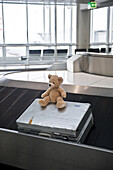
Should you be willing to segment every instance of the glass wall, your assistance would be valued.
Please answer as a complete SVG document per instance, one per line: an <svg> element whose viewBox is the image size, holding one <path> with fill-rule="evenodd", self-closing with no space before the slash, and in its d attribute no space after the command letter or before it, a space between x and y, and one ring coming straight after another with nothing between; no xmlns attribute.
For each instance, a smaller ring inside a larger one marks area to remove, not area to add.
<svg viewBox="0 0 113 170"><path fill-rule="evenodd" d="M4 22L5 38L5 43L8 44L22 44L27 43L26 28L26 8L25 4L4 4Z"/></svg>
<svg viewBox="0 0 113 170"><path fill-rule="evenodd" d="M62 6L62 5L58 7L57 10L57 42L59 43L63 43L64 41L64 34L65 34L64 30L65 24L64 11L65 13L64 9L65 11L65 6Z"/></svg>
<svg viewBox="0 0 113 170"><path fill-rule="evenodd" d="M76 16L77 18L76 13L77 15L76 10L76 6L72 6L66 5L68 6L64 5L60 5L59 7L58 5L57 12L57 42L60 43L76 43Z"/></svg>
<svg viewBox="0 0 113 170"><path fill-rule="evenodd" d="M91 48L99 48L100 50L100 52L104 52L105 54L105 52L109 53L113 52L112 47L113 49L113 7L105 7L103 8L95 9L91 11L91 27L90 31L91 29L90 36L90 44Z"/></svg>
<svg viewBox="0 0 113 170"><path fill-rule="evenodd" d="M0 4L0 44L3 43L3 26L2 13L2 4Z"/></svg>
<svg viewBox="0 0 113 170"><path fill-rule="evenodd" d="M101 43L105 42L104 43L106 42L107 30L107 8L105 7L106 8L96 9L91 12L92 16L91 15L92 20L91 24L92 22L91 37L91 43Z"/></svg>
<svg viewBox="0 0 113 170"><path fill-rule="evenodd" d="M54 12L55 12L54 10L54 6L52 5L34 5L30 4L29 6L28 4L28 23L29 39L29 43L54 43L55 41L55 30L54 32L55 25L54 21L55 17Z"/></svg>
<svg viewBox="0 0 113 170"><path fill-rule="evenodd" d="M113 7L110 7L110 28L109 39L110 43L113 43Z"/></svg>
<svg viewBox="0 0 113 170"><path fill-rule="evenodd" d="M1 59L3 55L2 52L2 47L0 47L0 57Z"/></svg>
<svg viewBox="0 0 113 170"><path fill-rule="evenodd" d="M38 63L41 61L43 65L43 62L53 63L55 60L55 47L57 46L58 49L67 50L67 54L65 50L65 57L60 58L60 61L66 60L68 55L73 53L72 52L73 47L77 48L76 47L76 13L77 11L76 6L72 5L57 4L56 6L57 10L55 10L55 5L53 4L36 3L22 2L18 3L14 2L13 3L9 2L4 2L0 2L0 56L4 62L10 62L17 61L17 63L26 62L28 63L34 61ZM63 52L64 51L60 51L62 56ZM40 57L38 56L40 52ZM57 42L54 40L57 39ZM56 35L55 30L57 33Z"/></svg>
<svg viewBox="0 0 113 170"><path fill-rule="evenodd" d="M76 17L77 19L77 14L76 9L77 11L76 6L73 6L72 9L71 17L72 19L72 30L71 28L72 32L72 43L75 43L76 41L77 30L76 29L77 27L76 22L77 24L77 20Z"/></svg>

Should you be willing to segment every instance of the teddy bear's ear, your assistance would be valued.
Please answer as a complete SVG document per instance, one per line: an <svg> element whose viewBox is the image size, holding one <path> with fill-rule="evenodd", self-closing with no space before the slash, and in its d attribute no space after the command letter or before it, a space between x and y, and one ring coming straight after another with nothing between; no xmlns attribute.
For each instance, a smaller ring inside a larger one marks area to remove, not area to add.
<svg viewBox="0 0 113 170"><path fill-rule="evenodd" d="M62 83L63 82L63 78L62 77L58 77L58 80Z"/></svg>
<svg viewBox="0 0 113 170"><path fill-rule="evenodd" d="M48 77L50 79L52 75L49 74Z"/></svg>

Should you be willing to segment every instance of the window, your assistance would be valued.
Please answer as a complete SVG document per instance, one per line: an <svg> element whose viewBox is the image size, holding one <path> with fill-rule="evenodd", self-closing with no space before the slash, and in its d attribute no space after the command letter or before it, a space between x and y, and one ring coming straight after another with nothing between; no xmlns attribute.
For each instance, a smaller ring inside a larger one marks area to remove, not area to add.
<svg viewBox="0 0 113 170"><path fill-rule="evenodd" d="M57 43L63 43L64 41L64 34L65 30L64 29L65 24L64 21L65 23L64 14L64 10L65 10L63 5L58 5L57 8Z"/></svg>
<svg viewBox="0 0 113 170"><path fill-rule="evenodd" d="M75 48L76 42L76 6L72 5L67 5L62 3L56 5L52 4L46 4L43 2L38 3L26 1L22 2L0 1L0 57L2 57L4 62L11 61L16 63L16 61L20 63L21 61L20 59L28 61L26 62L34 63L40 61L45 64L46 63L54 62L55 58L55 54L56 44L58 49L66 49L68 54L72 54L72 48ZM45 54L45 50L51 52L50 56L47 55L43 56ZM59 57L59 60L65 60L67 56L62 58ZM54 51L53 56L52 54L52 50ZM56 6L57 10L54 10ZM57 31L57 38L56 36ZM39 53L41 54L36 54Z"/></svg>
<svg viewBox="0 0 113 170"><path fill-rule="evenodd" d="M55 43L55 30L54 32L55 28L55 19L54 10L54 6L52 5L44 5L44 11L45 17L44 15L44 20L45 24L44 22L44 28L45 42L50 43Z"/></svg>
<svg viewBox="0 0 113 170"><path fill-rule="evenodd" d="M29 5L28 8L28 23L29 39L29 43L36 43L34 44L39 43L43 43L44 41L44 37L45 39L44 35L43 20L43 5Z"/></svg>
<svg viewBox="0 0 113 170"><path fill-rule="evenodd" d="M92 10L91 15L92 15L91 19L92 19L91 25L92 23L91 27L92 25L91 32L92 30L91 35L91 43L106 43L107 37L107 9L106 7L104 8Z"/></svg>
<svg viewBox="0 0 113 170"><path fill-rule="evenodd" d="M76 43L76 6L64 5L58 5L57 8L57 42L60 43Z"/></svg>
<svg viewBox="0 0 113 170"><path fill-rule="evenodd" d="M2 5L0 3L0 43L3 43L3 28L2 15Z"/></svg>
<svg viewBox="0 0 113 170"><path fill-rule="evenodd" d="M2 56L2 47L0 47L0 59Z"/></svg>
<svg viewBox="0 0 113 170"><path fill-rule="evenodd" d="M10 58L14 57L12 58L18 58L18 60L21 56L24 57L26 56L26 48L24 47L7 47L6 50L6 55L8 58L12 57Z"/></svg>
<svg viewBox="0 0 113 170"><path fill-rule="evenodd" d="M77 7L75 6L73 6L72 9L72 43L76 43L76 23L77 17L77 13L76 10L77 12Z"/></svg>
<svg viewBox="0 0 113 170"><path fill-rule="evenodd" d="M99 48L100 46L100 51L108 53L113 53L113 7L105 7L103 8L95 9L92 11L91 12L91 35L90 44L92 47L96 47L98 45Z"/></svg>
<svg viewBox="0 0 113 170"><path fill-rule="evenodd" d="M71 32L72 34L71 29L71 11L72 13L71 9L72 10L71 6L65 6L65 42L67 43L71 43L72 41L72 39Z"/></svg>
<svg viewBox="0 0 113 170"><path fill-rule="evenodd" d="M47 5L44 6L45 13L45 17L44 18L45 22L45 26L44 31L45 42L49 42L50 44L51 38L51 10L50 12L51 7Z"/></svg>
<svg viewBox="0 0 113 170"><path fill-rule="evenodd" d="M109 37L110 43L113 43L113 7L110 7L110 32Z"/></svg>
<svg viewBox="0 0 113 170"><path fill-rule="evenodd" d="M51 43L54 43L55 41L55 6L53 5L51 5Z"/></svg>
<svg viewBox="0 0 113 170"><path fill-rule="evenodd" d="M29 36L29 43L49 43L54 42L54 35L55 37L54 30L54 6L48 5L29 5L28 8L28 22L29 26L28 24Z"/></svg>
<svg viewBox="0 0 113 170"><path fill-rule="evenodd" d="M5 35L5 43L8 44L20 44L27 43L26 25L26 8L25 4L4 4L4 19Z"/></svg>

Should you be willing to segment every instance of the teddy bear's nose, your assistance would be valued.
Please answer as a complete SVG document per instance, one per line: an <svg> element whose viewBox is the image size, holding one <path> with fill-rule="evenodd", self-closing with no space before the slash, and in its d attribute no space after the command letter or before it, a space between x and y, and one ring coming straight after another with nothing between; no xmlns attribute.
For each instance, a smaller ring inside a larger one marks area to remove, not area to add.
<svg viewBox="0 0 113 170"><path fill-rule="evenodd" d="M51 85L52 84L49 84L49 88Z"/></svg>

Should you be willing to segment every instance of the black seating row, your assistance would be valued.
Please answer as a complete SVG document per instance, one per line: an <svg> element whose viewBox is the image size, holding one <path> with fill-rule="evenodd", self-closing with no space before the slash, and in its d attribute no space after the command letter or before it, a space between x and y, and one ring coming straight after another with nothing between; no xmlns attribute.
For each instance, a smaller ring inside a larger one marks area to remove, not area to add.
<svg viewBox="0 0 113 170"><path fill-rule="evenodd" d="M43 51L43 55L47 55L50 54L48 55L53 54L55 53L55 50L53 49L44 49ZM36 54L41 55L41 50L29 50L29 54L32 55ZM67 54L68 50L69 49L57 49L57 54Z"/></svg>
<svg viewBox="0 0 113 170"><path fill-rule="evenodd" d="M55 50L56 49L45 49L42 51L41 52L41 48L40 50L29 50L29 59L30 61L41 60L54 60ZM66 60L67 58L68 49L57 49L57 60Z"/></svg>
<svg viewBox="0 0 113 170"><path fill-rule="evenodd" d="M88 50L84 48L85 49L75 49L75 54L78 52L89 52L102 53L106 53L107 52L106 48L100 48L102 49L96 48L89 48ZM109 48L109 54L111 52L111 48Z"/></svg>

